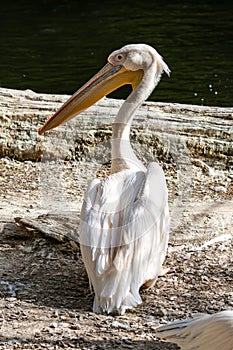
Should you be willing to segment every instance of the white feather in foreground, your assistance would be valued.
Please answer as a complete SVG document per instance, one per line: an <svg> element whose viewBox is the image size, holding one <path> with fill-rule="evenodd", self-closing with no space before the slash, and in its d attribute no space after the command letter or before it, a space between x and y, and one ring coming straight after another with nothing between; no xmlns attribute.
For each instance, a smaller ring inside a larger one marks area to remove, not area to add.
<svg viewBox="0 0 233 350"><path fill-rule="evenodd" d="M181 321L177 321L160 327L157 330L156 336L168 342L175 343L180 346L182 350L233 350L233 310L219 312L211 315L203 314L197 315L193 318Z"/></svg>

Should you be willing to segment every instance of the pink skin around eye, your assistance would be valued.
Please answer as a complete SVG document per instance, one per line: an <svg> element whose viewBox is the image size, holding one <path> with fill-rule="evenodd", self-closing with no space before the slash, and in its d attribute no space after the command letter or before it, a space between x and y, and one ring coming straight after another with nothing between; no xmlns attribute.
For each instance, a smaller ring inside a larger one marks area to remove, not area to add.
<svg viewBox="0 0 233 350"><path fill-rule="evenodd" d="M124 55L119 53L119 54L110 55L109 59L108 57L108 62L113 65L123 64L124 59Z"/></svg>

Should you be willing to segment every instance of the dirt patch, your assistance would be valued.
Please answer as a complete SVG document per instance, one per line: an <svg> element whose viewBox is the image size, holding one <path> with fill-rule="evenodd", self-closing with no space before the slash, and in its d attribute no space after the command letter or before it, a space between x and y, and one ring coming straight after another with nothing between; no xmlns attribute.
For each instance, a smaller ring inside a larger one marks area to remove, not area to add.
<svg viewBox="0 0 233 350"><path fill-rule="evenodd" d="M233 309L233 260L232 234L233 230L232 175L226 170L208 168L201 162L193 162L191 170L192 176L191 181L181 180L182 174L177 174L171 166L165 167L169 190L169 198L172 215L172 227L166 263L170 268L170 272L165 276L161 277L153 288L141 291L143 304L122 316L114 316L97 315L92 312L93 295L90 291L87 277L78 245L69 240L61 242L38 231L21 227L15 221L16 217L37 219L39 215L55 216L66 215L66 221L77 219L77 225L83 194L88 180L92 178L98 169L91 163L66 162L65 166L60 167L59 178L54 176L57 172L55 166L48 175L41 164L27 161L19 162L4 158L1 163L3 185L1 189L0 282L0 349L163 349L178 349L175 345L164 343L154 338L155 330L158 325L177 318L184 318L196 312L207 312L211 313L226 309ZM53 187L51 179L60 186Z"/></svg>

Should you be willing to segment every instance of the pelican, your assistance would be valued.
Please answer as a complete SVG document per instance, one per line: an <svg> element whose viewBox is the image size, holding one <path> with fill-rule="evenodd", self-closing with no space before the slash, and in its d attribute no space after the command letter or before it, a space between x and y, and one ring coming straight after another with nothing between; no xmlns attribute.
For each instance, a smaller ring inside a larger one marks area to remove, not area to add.
<svg viewBox="0 0 233 350"><path fill-rule="evenodd" d="M169 324L161 326L157 329L156 336L169 342L175 343L180 346L182 350L233 350L233 311L229 310L216 313L211 315L205 314L197 315L192 318L186 320L173 322Z"/></svg>
<svg viewBox="0 0 233 350"><path fill-rule="evenodd" d="M168 197L164 172L159 164L153 162L146 168L133 151L130 142L130 128L135 111L146 100L160 80L163 70L169 75L170 71L168 67L156 50L147 44L131 44L125 46L109 55L107 64L92 78L77 91L39 130L39 135L56 127L80 113L111 92L128 83L132 86L132 91L121 107L113 124L111 150L111 174L103 179L95 179L91 181L85 194L80 217L79 237L82 256L89 279L90 285L95 294L93 308L94 313L111 313L124 314L126 310L141 304L140 287L148 288L152 286L163 269L162 264L166 255L169 232L169 220Z"/></svg>

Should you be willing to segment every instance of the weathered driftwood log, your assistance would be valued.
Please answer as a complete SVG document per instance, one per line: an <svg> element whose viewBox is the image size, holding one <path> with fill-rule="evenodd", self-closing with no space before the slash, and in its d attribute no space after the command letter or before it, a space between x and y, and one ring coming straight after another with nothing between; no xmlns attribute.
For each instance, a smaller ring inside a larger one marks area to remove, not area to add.
<svg viewBox="0 0 233 350"><path fill-rule="evenodd" d="M70 212L68 216L61 215L57 215L49 214L39 215L36 219L28 218L16 217L14 218L17 225L29 230L34 230L46 237L50 237L60 242L68 241L72 241L78 243L78 235L77 231L78 225L78 213Z"/></svg>
<svg viewBox="0 0 233 350"><path fill-rule="evenodd" d="M39 160L46 156L82 159L88 156L92 156L97 145L105 145L111 137L111 125L123 101L105 98L71 121L45 136L38 136L37 129L66 101L69 96L63 95L38 94L30 90L22 91L0 88L0 115L1 121L0 144L0 155L20 160ZM166 158L173 157L176 151L184 149L191 154L192 158L208 159L208 163L218 163L225 166L230 166L233 162L233 108L225 108L163 103L146 102L136 113L131 132L132 141L135 145L140 145L139 153L144 152L157 156L161 155Z"/></svg>

